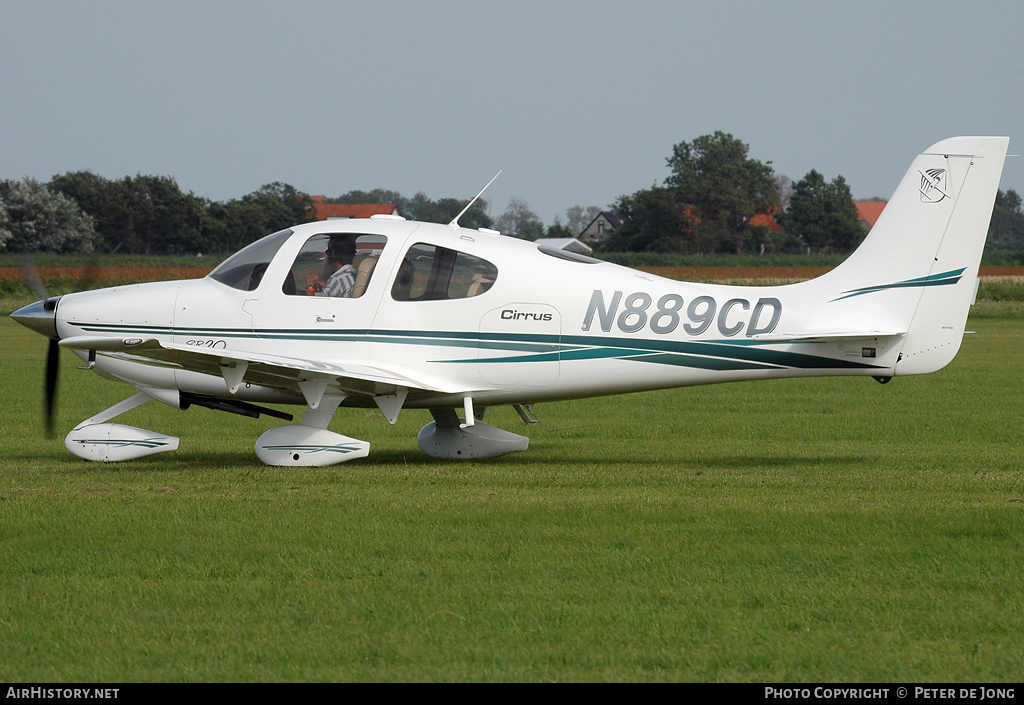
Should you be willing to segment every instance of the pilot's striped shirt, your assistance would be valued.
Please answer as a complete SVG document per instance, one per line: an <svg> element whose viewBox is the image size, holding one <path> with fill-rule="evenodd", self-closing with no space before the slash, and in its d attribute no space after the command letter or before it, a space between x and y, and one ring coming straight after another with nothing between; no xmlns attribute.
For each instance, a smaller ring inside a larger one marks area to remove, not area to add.
<svg viewBox="0 0 1024 705"><path fill-rule="evenodd" d="M323 288L323 293L331 297L350 297L354 287L356 272L352 265L346 264L333 273Z"/></svg>

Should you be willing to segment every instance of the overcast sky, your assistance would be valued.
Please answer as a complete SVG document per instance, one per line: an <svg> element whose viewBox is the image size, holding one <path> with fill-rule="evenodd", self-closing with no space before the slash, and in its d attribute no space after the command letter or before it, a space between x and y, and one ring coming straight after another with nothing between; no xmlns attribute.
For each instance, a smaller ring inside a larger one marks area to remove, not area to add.
<svg viewBox="0 0 1024 705"><path fill-rule="evenodd" d="M112 179L139 173L173 176L182 189L217 201L240 197L276 180L312 194L336 196L353 189L389 188L410 196L471 198L500 169L503 173L485 195L497 217L513 197L523 199L548 225L573 204L607 206L618 198L664 180L672 146L721 129L749 145L750 155L797 181L813 167L830 179L843 174L856 198L888 197L916 154L942 138L963 134L1010 135L1013 155L1024 151L1024 3L1016 1L784 2L586 0L306 2L0 0L0 179L39 178L84 168ZM1024 162L1008 159L1001 186L1024 194Z"/></svg>

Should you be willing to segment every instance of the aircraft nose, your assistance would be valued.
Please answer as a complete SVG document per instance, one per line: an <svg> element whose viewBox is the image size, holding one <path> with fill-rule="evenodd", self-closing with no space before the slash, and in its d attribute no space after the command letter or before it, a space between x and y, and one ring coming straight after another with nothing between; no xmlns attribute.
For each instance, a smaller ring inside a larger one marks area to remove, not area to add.
<svg viewBox="0 0 1024 705"><path fill-rule="evenodd" d="M51 339L57 339L55 312L60 296L38 301L23 307L9 315L20 324Z"/></svg>

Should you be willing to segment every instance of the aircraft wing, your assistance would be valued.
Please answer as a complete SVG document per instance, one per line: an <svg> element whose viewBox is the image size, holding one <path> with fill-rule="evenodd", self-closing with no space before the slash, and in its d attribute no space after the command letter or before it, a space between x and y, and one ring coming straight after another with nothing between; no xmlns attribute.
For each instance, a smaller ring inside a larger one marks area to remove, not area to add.
<svg viewBox="0 0 1024 705"><path fill-rule="evenodd" d="M121 338L90 336L76 336L60 340L60 346L83 351L96 352L135 362L165 366L223 377L229 392L234 393L243 380L259 385L301 393L312 403L311 397L319 399L330 382L347 395L362 395L376 398L398 394L403 398L410 390L449 394L463 393L469 390L448 380L411 375L403 371L355 361L325 361L250 352L203 348L167 342L154 338Z"/></svg>

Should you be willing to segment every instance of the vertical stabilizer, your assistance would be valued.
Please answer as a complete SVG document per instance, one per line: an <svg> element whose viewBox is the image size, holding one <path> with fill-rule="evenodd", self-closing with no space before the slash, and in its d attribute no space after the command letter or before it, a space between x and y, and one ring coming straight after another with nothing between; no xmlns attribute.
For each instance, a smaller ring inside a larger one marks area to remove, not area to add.
<svg viewBox="0 0 1024 705"><path fill-rule="evenodd" d="M923 287L896 369L896 375L928 373L940 369L953 359L960 347L970 306L974 301L980 265L1009 139L992 137L947 140L938 144L925 156L933 165L919 171L919 200L922 209L946 199L955 199L951 214L937 248L928 277L935 285ZM940 190L951 182L959 182L959 188L948 188L949 194Z"/></svg>
<svg viewBox="0 0 1024 705"><path fill-rule="evenodd" d="M841 266L809 284L825 287L821 293L829 298L829 314L835 319L874 324L888 330L906 331L894 373L898 375L921 374L938 370L951 361L959 349L969 309L974 299L980 262L1009 140L1005 137L957 137L938 142L916 158L864 242Z"/></svg>

